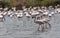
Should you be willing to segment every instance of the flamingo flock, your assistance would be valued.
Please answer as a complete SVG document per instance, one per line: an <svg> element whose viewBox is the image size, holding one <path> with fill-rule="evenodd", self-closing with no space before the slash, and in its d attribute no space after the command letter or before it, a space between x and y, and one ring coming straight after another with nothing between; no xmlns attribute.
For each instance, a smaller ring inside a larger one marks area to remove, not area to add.
<svg viewBox="0 0 60 38"><path fill-rule="evenodd" d="M38 29L37 29L38 31L47 31L46 29L48 29L48 27L47 26L49 26L49 28L51 29L51 24L49 23L50 19L54 14L60 13L60 8L58 8L58 6L55 6L55 8L53 8L52 6L49 6L49 7L44 7L43 5L42 7L29 7L29 8L27 8L24 6L22 7L23 10L16 10L16 8L14 7L13 8L8 10L8 8L0 8L0 20L1 22L5 21L5 17L7 15L8 17L14 18L14 17L17 17L17 20L18 18L22 18L23 16L26 16L27 18L31 18L32 17L32 19L34 19L34 23L39 24ZM42 30L40 30L40 26ZM45 25L45 24L48 24L48 25ZM53 12L52 10L54 10ZM51 11L51 12L50 12ZM46 29L45 29L46 28Z"/></svg>

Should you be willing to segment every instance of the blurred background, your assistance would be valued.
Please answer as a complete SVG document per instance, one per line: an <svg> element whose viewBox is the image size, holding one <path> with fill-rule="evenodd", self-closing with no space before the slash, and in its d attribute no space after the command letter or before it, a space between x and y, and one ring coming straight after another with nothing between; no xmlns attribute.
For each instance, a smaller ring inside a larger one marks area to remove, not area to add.
<svg viewBox="0 0 60 38"><path fill-rule="evenodd" d="M58 4L60 4L60 0L0 0L0 7L4 7L3 8L7 7L11 8L12 7L16 7L21 8L23 6L29 7L30 6L50 6L50 5L54 6Z"/></svg>

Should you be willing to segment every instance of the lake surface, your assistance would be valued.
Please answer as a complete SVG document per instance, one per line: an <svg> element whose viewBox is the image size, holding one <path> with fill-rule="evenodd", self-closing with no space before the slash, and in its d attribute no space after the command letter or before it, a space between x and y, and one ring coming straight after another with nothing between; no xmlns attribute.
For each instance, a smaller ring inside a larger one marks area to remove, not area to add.
<svg viewBox="0 0 60 38"><path fill-rule="evenodd" d="M3 22L0 22L0 38L60 38L60 14L55 14L51 19L50 23L52 27L51 30L50 30L47 32L42 33L37 31L38 26L39 25L34 23L34 19L31 18L29 19L24 16L24 17L19 19L15 18L11 18L7 16L4 18L7 19Z"/></svg>

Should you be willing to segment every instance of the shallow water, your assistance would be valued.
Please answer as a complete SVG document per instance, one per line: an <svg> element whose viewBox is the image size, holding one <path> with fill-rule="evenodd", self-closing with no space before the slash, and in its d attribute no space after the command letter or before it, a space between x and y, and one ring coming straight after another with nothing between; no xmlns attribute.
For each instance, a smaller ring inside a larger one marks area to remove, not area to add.
<svg viewBox="0 0 60 38"><path fill-rule="evenodd" d="M38 24L35 24L33 20L35 20L31 18L29 19L24 16L24 17L19 19L15 18L11 18L7 16L4 18L7 19L3 22L0 22L0 38L60 38L60 33L59 35L60 31L60 14L55 14L54 17L53 16L50 22L52 27L51 30L50 30L47 32L42 33L44 32L38 32L37 29L38 28Z"/></svg>

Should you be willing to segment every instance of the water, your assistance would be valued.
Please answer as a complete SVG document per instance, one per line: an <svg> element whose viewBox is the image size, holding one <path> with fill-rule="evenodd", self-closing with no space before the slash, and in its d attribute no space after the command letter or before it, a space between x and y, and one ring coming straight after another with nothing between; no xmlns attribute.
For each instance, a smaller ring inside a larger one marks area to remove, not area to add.
<svg viewBox="0 0 60 38"><path fill-rule="evenodd" d="M50 31L46 32L43 33L42 31L42 33L37 31L38 25L39 24L35 24L33 20L35 19L30 18L28 21L28 17L27 19L24 15L24 17L19 19L15 18L16 19L12 18L11 18L7 16L5 18L7 19L3 22L0 22L0 38L60 38L60 33L59 35L60 31L60 14L55 14L51 21L50 22L52 27Z"/></svg>

